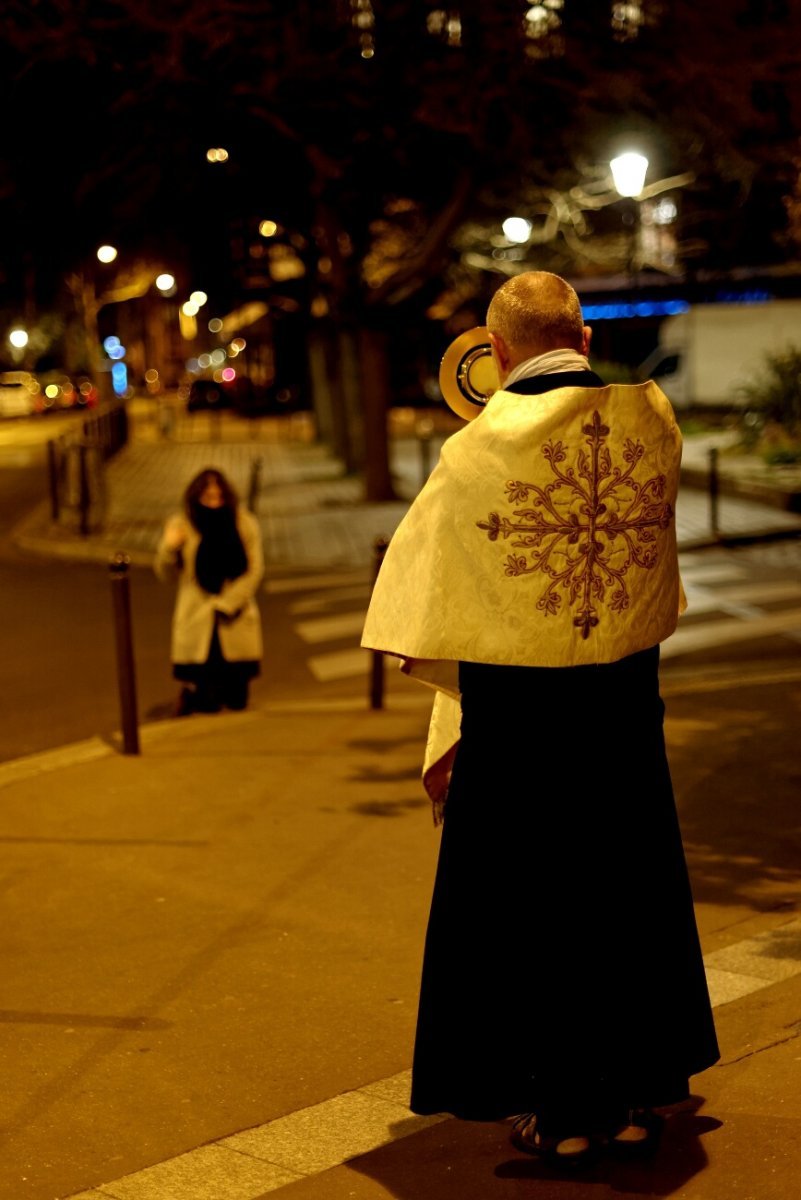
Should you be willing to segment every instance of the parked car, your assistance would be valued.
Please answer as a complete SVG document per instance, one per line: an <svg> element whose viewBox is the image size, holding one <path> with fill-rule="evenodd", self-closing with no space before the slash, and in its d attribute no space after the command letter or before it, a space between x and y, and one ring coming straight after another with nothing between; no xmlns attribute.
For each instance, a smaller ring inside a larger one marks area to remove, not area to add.
<svg viewBox="0 0 801 1200"><path fill-rule="evenodd" d="M22 417L32 415L36 410L37 400L40 394L39 384L34 375L25 371L11 371L0 374L0 417Z"/></svg>

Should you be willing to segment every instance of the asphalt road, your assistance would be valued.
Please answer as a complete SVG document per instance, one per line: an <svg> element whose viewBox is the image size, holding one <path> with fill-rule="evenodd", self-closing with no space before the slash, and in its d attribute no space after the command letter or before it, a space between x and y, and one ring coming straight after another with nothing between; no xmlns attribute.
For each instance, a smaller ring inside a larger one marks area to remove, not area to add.
<svg viewBox="0 0 801 1200"><path fill-rule="evenodd" d="M11 543L11 530L46 494L46 476L42 449L11 455L0 446L0 655L4 700L0 736L0 762L94 736L110 737L120 726L110 576L103 566L43 558L21 552ZM172 679L169 657L170 625L174 594L146 568L131 567L130 583L139 721L169 717L179 687ZM262 677L253 683L252 698L257 703L278 692L283 696L301 695L313 681L304 657L304 644L293 627L286 596L260 593L266 648Z"/></svg>

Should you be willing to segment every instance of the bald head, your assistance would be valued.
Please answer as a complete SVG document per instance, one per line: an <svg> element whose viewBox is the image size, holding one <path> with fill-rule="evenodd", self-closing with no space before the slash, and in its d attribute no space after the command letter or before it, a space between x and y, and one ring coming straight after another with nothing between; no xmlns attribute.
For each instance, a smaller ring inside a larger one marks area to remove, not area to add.
<svg viewBox="0 0 801 1200"><path fill-rule="evenodd" d="M499 287L492 299L488 309L486 323L490 333L509 355L512 367L528 358L554 350L568 348L585 354L588 343L579 301L575 290L562 278L549 272L531 271L513 277Z"/></svg>

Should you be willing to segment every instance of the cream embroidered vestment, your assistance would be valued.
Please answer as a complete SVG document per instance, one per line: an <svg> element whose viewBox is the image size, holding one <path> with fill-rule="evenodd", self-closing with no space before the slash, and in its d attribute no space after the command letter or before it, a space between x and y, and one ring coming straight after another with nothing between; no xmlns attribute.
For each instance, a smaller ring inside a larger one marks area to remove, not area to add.
<svg viewBox="0 0 801 1200"><path fill-rule="evenodd" d="M684 604L677 563L675 514L682 441L670 403L654 382L598 388L560 388L536 396L496 391L481 414L444 443L439 463L392 538L370 604L361 644L401 657L407 673L438 689L423 774L435 802L442 802L459 729L458 661L555 668L614 661L662 641L672 633Z"/></svg>

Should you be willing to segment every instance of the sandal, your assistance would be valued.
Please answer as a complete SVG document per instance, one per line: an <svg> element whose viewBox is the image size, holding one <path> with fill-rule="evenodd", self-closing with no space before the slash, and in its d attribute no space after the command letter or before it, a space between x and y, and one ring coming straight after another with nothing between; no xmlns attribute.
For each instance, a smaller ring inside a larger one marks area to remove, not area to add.
<svg viewBox="0 0 801 1200"><path fill-rule="evenodd" d="M607 1147L612 1154L622 1158L644 1158L653 1156L658 1149L664 1124L664 1118L655 1113L650 1109L635 1109L628 1109L627 1122L609 1134Z"/></svg>
<svg viewBox="0 0 801 1200"><path fill-rule="evenodd" d="M537 1113L525 1113L520 1115L514 1120L510 1137L513 1146L520 1151L540 1157L550 1165L565 1169L579 1169L592 1164L598 1157L599 1146L597 1139L584 1135L561 1137L542 1133Z"/></svg>

